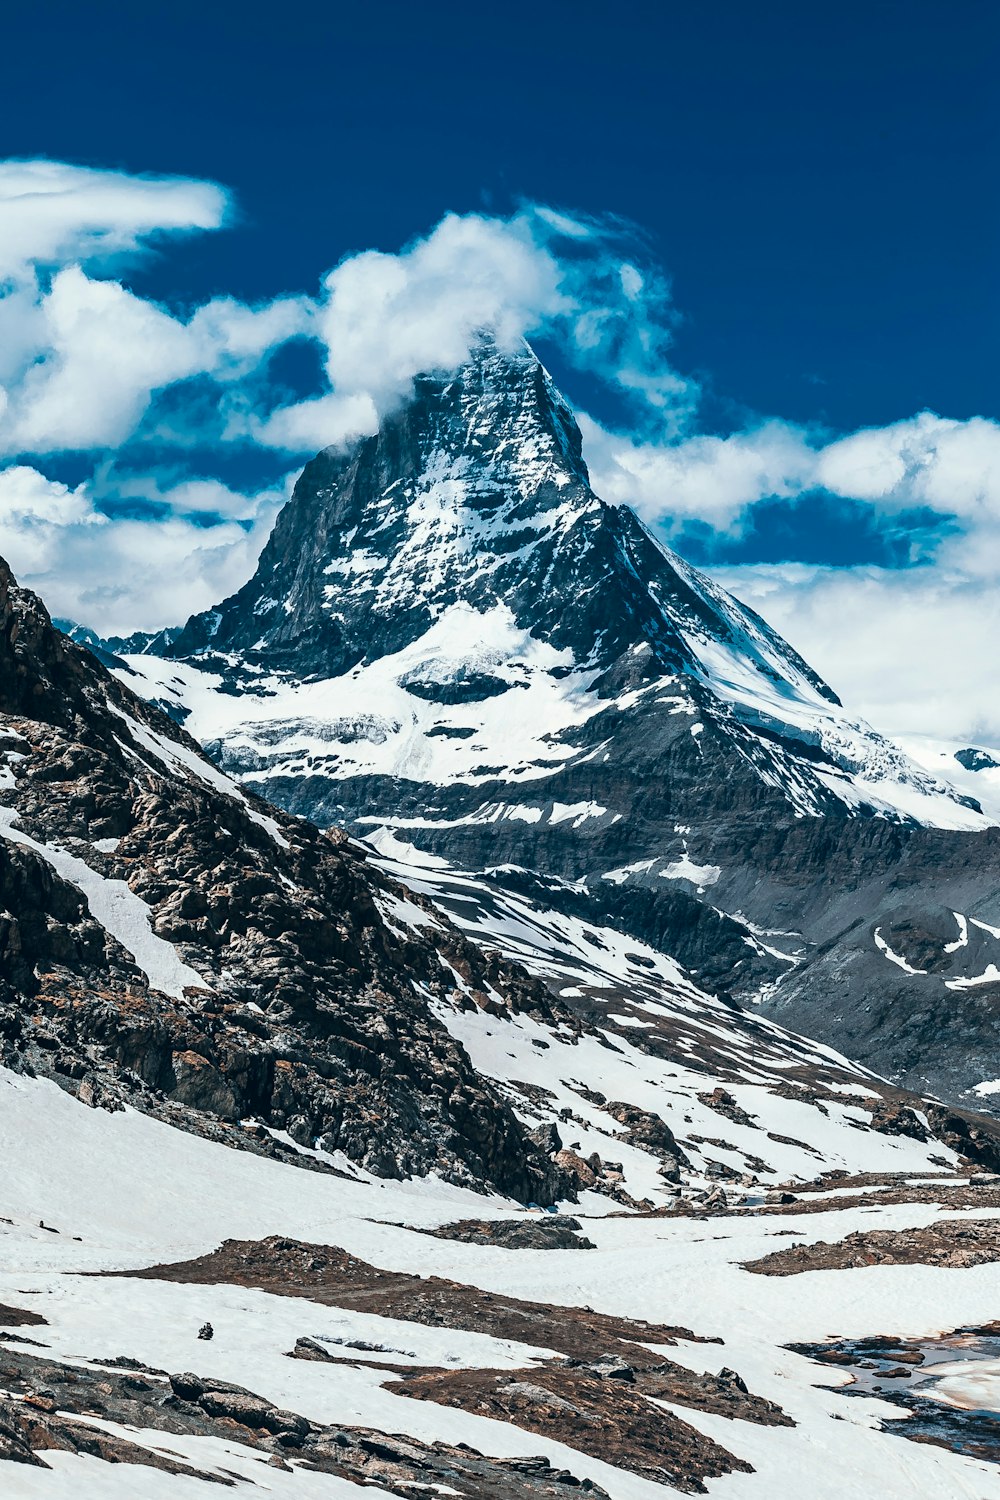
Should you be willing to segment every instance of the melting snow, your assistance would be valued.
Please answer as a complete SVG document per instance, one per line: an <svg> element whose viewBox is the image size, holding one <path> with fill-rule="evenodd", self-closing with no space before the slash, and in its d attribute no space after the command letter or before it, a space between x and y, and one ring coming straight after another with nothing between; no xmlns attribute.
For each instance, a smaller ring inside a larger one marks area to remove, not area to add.
<svg viewBox="0 0 1000 1500"><path fill-rule="evenodd" d="M82 860L58 846L38 842L16 826L17 810L0 807L0 836L31 849L38 854L63 878L79 888L84 893L93 918L130 953L152 987L176 999L182 999L184 987L211 988L203 976L182 961L175 948L151 930L152 911L123 881L104 878Z"/></svg>
<svg viewBox="0 0 1000 1500"><path fill-rule="evenodd" d="M873 932L873 938L877 948L882 952L887 959L908 974L915 976L924 975L928 972L912 967L904 957L894 951L883 937L879 928Z"/></svg>

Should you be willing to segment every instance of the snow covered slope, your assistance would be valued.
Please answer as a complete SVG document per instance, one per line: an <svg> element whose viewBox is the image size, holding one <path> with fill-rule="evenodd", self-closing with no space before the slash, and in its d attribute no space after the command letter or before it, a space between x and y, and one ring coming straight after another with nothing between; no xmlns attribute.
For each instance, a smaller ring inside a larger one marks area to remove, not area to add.
<svg viewBox="0 0 1000 1500"><path fill-rule="evenodd" d="M1000 833L975 796L983 778L939 758L928 768L845 711L830 688L761 619L657 542L628 508L607 506L591 489L573 416L531 351L504 353L485 341L462 370L419 380L411 400L349 452L324 451L305 469L250 582L237 595L189 622L178 636L123 659L119 676L181 720L229 775L295 813L366 836L379 827L463 872L485 872L515 894L534 877L550 884L549 906L627 935L678 961L706 989L734 994L919 1089L966 1097L990 1072L1000 1041L1000 988L976 987L973 1000L944 983L982 970L908 973L886 961L874 933L903 925L947 927L951 911L1000 925ZM803 959L792 969L765 934L781 928Z"/></svg>
<svg viewBox="0 0 1000 1500"><path fill-rule="evenodd" d="M977 800L991 821L1000 823L1000 746L941 740L930 735L906 735L899 740L908 755L932 775L946 778L966 795Z"/></svg>
<svg viewBox="0 0 1000 1500"><path fill-rule="evenodd" d="M794 1481L822 1500L875 1488L887 1500L923 1493L1000 1499L988 1418L968 1417L969 1455L951 1451L944 1399L992 1388L987 1367L914 1375L926 1408L906 1445L882 1427L907 1425L900 1407L835 1389L845 1376L788 1345L840 1339L924 1340L993 1315L1000 1135L988 1119L919 1098L702 986L712 968L797 971L809 960L797 937L713 912L706 900L724 873L686 853L653 871L686 917L691 966L591 918L586 885L508 868L466 873L367 824L375 852L267 807L201 755L194 741L52 629L42 605L0 569L0 1492L17 1500L182 1500L214 1482L240 1493L331 1500L372 1492L413 1500L430 1493L490 1500L649 1500L673 1492L763 1497ZM612 815L579 798L550 805L546 823L571 838ZM785 1270L792 1243L834 1268ZM601 883L620 897L636 872L619 862ZM979 961L986 927L969 919L959 937ZM888 930L883 953L918 966Z"/></svg>
<svg viewBox="0 0 1000 1500"><path fill-rule="evenodd" d="M758 1069L758 1055L734 1050L722 1071L639 1046L622 1023L579 1038L532 1018L441 1004L442 1020L545 1132L562 1132L566 1151L594 1165L571 1218L526 1214L522 1204L482 1196L434 1178L388 1183L321 1150L299 1158L310 1170L198 1138L131 1109L90 1108L54 1083L0 1070L0 1487L11 1500L184 1500L217 1480L237 1494L331 1500L372 1492L414 1500L428 1492L478 1500L655 1500L670 1493L762 1500L792 1483L820 1500L876 1492L886 1500L1000 1500L999 1448L987 1412L966 1411L965 1453L952 1451L948 1379L898 1364L943 1331L983 1326L995 1313L996 1263L969 1256L969 1235L996 1224L1000 1203L996 1176L921 1138L920 1117L903 1108L877 1116L881 1088L856 1068L775 1033ZM921 1398L916 1416L871 1394L847 1397L849 1374L794 1350L833 1337L896 1351L897 1370L907 1368ZM880 1264L786 1275L754 1274L747 1266L790 1245L851 1246L848 1236L885 1235L901 1252ZM997 1380L970 1340L948 1376L988 1406ZM951 1233L952 1259L920 1263L928 1237ZM663 1175L667 1156L685 1155L680 1188ZM767 1074L789 1062L783 1092Z"/></svg>

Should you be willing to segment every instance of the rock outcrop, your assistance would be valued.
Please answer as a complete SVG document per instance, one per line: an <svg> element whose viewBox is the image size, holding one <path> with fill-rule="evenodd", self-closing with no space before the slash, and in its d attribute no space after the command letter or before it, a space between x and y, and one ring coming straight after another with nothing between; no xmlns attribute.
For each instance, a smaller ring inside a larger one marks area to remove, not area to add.
<svg viewBox="0 0 1000 1500"><path fill-rule="evenodd" d="M343 837L270 810L220 774L174 722L135 697L89 655L55 631L42 605L0 566L0 1057L8 1065L49 1075L91 1104L111 1106L124 1099L250 1150L278 1152L314 1167L313 1147L388 1177L435 1170L457 1182L498 1188L522 1200L550 1201L572 1185L536 1146L434 1014L437 1004L484 1005L549 1014L552 1000L542 986L496 955L485 955L428 908L419 930L393 924L393 909L414 904Z"/></svg>

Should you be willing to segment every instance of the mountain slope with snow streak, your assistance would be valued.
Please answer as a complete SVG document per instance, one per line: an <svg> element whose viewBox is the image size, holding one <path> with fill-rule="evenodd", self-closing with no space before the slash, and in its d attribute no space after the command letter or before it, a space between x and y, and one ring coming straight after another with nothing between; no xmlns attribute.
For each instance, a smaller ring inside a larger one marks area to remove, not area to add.
<svg viewBox="0 0 1000 1500"><path fill-rule="evenodd" d="M550 1199L565 1183L432 1014L431 1003L455 987L453 963L463 966L471 990L488 989L514 1008L549 1005L543 988L506 965L488 961L441 920L401 939L391 915L407 898L335 837L265 807L222 774L172 721L129 693L108 672L54 630L41 603L0 566L0 1061L58 1079L93 1102L131 1100L185 1126L256 1149L295 1151L316 1140L379 1173L436 1171L463 1181ZM256 1135L246 1135L239 1121L257 1119Z"/></svg>
<svg viewBox="0 0 1000 1500"><path fill-rule="evenodd" d="M327 450L306 467L246 588L149 650L122 658L120 677L176 716L230 776L295 813L366 836L379 827L463 872L489 871L514 894L533 878L551 885L549 904L674 957L703 987L751 1004L909 1086L975 1104L1000 1042L1000 984L951 985L988 974L963 953L946 965L893 966L875 940L876 930L947 927L953 911L1000 926L1000 831L974 795L992 773L963 770L961 792L949 781L947 760L924 766L841 707L834 693L764 621L659 543L628 508L605 505L591 488L573 415L530 350L504 353L485 340L461 370L418 380L412 398L349 452ZM791 967L781 951L790 944L803 958Z"/></svg>

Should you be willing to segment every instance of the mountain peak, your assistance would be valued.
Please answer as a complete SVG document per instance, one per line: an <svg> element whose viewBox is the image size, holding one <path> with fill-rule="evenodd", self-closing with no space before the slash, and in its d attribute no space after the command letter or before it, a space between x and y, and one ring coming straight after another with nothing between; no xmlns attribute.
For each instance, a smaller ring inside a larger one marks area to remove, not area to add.
<svg viewBox="0 0 1000 1500"><path fill-rule="evenodd" d="M482 336L459 369L418 377L411 397L348 451L327 448L306 466L247 586L216 608L192 619L164 655L218 673L228 699L245 699L253 721L323 721L304 762L292 757L275 723L261 746L256 730L247 730L250 769L292 764L341 778L346 773L483 786L495 777L552 777L581 759L614 702L632 723L654 703L670 743L681 711L705 727L691 772L703 764L710 738L720 733L740 772L799 815L850 811L982 826L977 806L913 766L897 748L845 714L835 694L763 620L663 546L627 506L608 506L591 488L577 422L543 366L527 344L511 351ZM220 742L245 717L231 702L220 722L195 731ZM514 759L503 739L512 721L523 725Z"/></svg>
<svg viewBox="0 0 1000 1500"><path fill-rule="evenodd" d="M491 480L515 481L525 494L550 482L560 489L573 482L586 486L590 480L582 454L582 438L573 413L534 351L524 342L512 350L502 349L491 335L481 335L474 343L467 360L452 373L417 376L411 407L428 408L427 435L431 443L439 442L449 464L456 464L456 437L461 435L461 473L469 481L471 495L489 496Z"/></svg>
<svg viewBox="0 0 1000 1500"><path fill-rule="evenodd" d="M173 712L227 772L288 810L372 839L382 827L434 865L480 873L512 890L535 878L570 920L617 927L675 958L697 978L740 999L807 997L826 981L836 1006L844 965L851 966L851 995L888 994L885 957L866 926L872 911L885 910L878 931L909 975L924 964L896 935L898 891L955 860L953 910L969 910L961 843L936 844L937 830L978 832L989 825L977 802L919 768L900 748L843 708L832 691L760 617L666 548L627 506L606 505L589 484L572 415L531 350L505 352L481 343L461 369L419 378L411 398L347 453L328 449L307 465L246 588L188 625L164 656L129 655L130 683ZM794 978L809 952L825 953L836 932L849 934L835 959ZM857 1047L882 1067L881 1019ZM990 964L946 982L978 985L990 974ZM913 932L924 930L926 912L905 911ZM817 895L830 879L840 894Z"/></svg>
<svg viewBox="0 0 1000 1500"><path fill-rule="evenodd" d="M302 675L328 675L414 640L446 608L456 603L506 602L524 586L528 553L602 507L590 488L579 426L544 367L527 345L507 352L483 336L458 370L417 377L411 397L349 451L329 447L307 465L247 587L217 608L194 618L168 651L174 657L235 652Z"/></svg>

